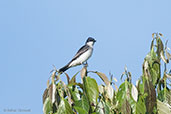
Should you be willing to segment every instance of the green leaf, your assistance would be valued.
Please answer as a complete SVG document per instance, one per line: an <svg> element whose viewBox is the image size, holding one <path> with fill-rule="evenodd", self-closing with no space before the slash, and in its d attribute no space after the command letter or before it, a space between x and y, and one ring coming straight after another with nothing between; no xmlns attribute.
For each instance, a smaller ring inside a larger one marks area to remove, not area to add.
<svg viewBox="0 0 171 114"><path fill-rule="evenodd" d="M125 82L120 85L119 89L117 94L117 100L119 101L119 103L121 103L122 104L122 100L126 98L126 91L125 91ZM120 102L121 101L121 102Z"/></svg>
<svg viewBox="0 0 171 114"><path fill-rule="evenodd" d="M54 103L56 98L55 99L56 95L55 97L56 91L56 85L53 83L51 83L48 89L48 93L49 97L52 102L52 105Z"/></svg>
<svg viewBox="0 0 171 114"><path fill-rule="evenodd" d="M163 43L159 37L157 40L157 54L159 57L162 50L163 52L163 46L164 48Z"/></svg>
<svg viewBox="0 0 171 114"><path fill-rule="evenodd" d="M60 80L60 82L56 84L56 88L57 92L59 95L59 97L64 97L65 93L65 90L64 90L62 82Z"/></svg>
<svg viewBox="0 0 171 114"><path fill-rule="evenodd" d="M138 87L137 85L139 94L142 94L143 96L144 92L144 87L146 86L144 86L146 79L144 75L141 76L142 80L142 83L138 83Z"/></svg>
<svg viewBox="0 0 171 114"><path fill-rule="evenodd" d="M166 89L164 89L158 93L158 99L163 102L168 103L171 107L171 89L170 91Z"/></svg>
<svg viewBox="0 0 171 114"><path fill-rule="evenodd" d="M126 81L120 85L118 92L116 97L120 105L121 108L122 106L122 105L125 99L128 99L126 98L130 96L129 95L128 82Z"/></svg>
<svg viewBox="0 0 171 114"><path fill-rule="evenodd" d="M160 77L160 64L156 62L154 62L150 71L151 72L152 80L153 85L155 86L158 81Z"/></svg>
<svg viewBox="0 0 171 114"><path fill-rule="evenodd" d="M139 97L139 99L137 103L136 104L136 114L146 114L146 109L145 102L143 98Z"/></svg>
<svg viewBox="0 0 171 114"><path fill-rule="evenodd" d="M118 92L116 96L116 98L119 104L118 105L119 111L123 114L130 114L131 112L131 107L129 101L131 97L131 90L130 86L131 88L130 81L129 83L126 79L125 82L121 84L121 86L119 88Z"/></svg>
<svg viewBox="0 0 171 114"><path fill-rule="evenodd" d="M53 110L52 106L53 108L52 103L49 97L47 98L46 99L43 106L43 112L44 114L48 114L52 112Z"/></svg>
<svg viewBox="0 0 171 114"><path fill-rule="evenodd" d="M155 53L154 48L152 48L149 54L146 56L145 61L143 66L144 70L144 75L148 77L151 82L152 80L152 82L155 87L160 77L160 61L158 57L157 56L156 51Z"/></svg>
<svg viewBox="0 0 171 114"><path fill-rule="evenodd" d="M89 112L90 105L89 104L88 100L84 94L81 99L81 100L75 102L75 105L76 107L80 107L88 112Z"/></svg>
<svg viewBox="0 0 171 114"><path fill-rule="evenodd" d="M87 114L89 113L85 110L83 108L74 106L74 108L78 113L79 114Z"/></svg>
<svg viewBox="0 0 171 114"><path fill-rule="evenodd" d="M88 77L84 77L83 80L84 90L85 94L87 97L89 102L92 107L93 110L95 108L92 106L96 106L97 102L97 98L99 97L99 92L97 83L95 79Z"/></svg>
<svg viewBox="0 0 171 114"><path fill-rule="evenodd" d="M103 101L101 100L97 106L96 113L97 114L110 114L110 110L108 105Z"/></svg>
<svg viewBox="0 0 171 114"><path fill-rule="evenodd" d="M69 85L68 87L71 94L72 98L73 101L77 101L80 100L80 96L81 96L77 87L71 86Z"/></svg>
<svg viewBox="0 0 171 114"><path fill-rule="evenodd" d="M144 98L146 96L141 96L143 95L139 96L139 98L137 102L134 101L133 98L129 99L129 103L130 103L132 109L132 113L135 114L146 114L146 108Z"/></svg>
<svg viewBox="0 0 171 114"><path fill-rule="evenodd" d="M70 106L67 100L63 98L61 100L56 114L73 114L72 108Z"/></svg>
<svg viewBox="0 0 171 114"><path fill-rule="evenodd" d="M163 102L166 98L164 96L164 90L161 90L158 94L158 99Z"/></svg>

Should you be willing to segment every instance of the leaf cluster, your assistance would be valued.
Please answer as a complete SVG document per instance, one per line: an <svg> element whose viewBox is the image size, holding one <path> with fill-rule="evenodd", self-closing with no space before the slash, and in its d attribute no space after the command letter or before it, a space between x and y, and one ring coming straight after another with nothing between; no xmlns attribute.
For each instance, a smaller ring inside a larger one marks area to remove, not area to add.
<svg viewBox="0 0 171 114"><path fill-rule="evenodd" d="M81 83L77 82L76 78L79 72L76 73L71 79L67 73L64 73L67 79L67 84L63 82L60 78L60 74L55 70L52 74L51 79L51 84L48 79L47 87L43 95L43 110L44 114L167 114L171 113L171 94L170 85L171 73L167 67L171 58L171 54L169 53L169 49L167 46L167 40L165 46L160 38L164 36L160 33L153 33L152 36L153 37L150 49L150 51L145 58L142 67L142 74L139 79L136 83L136 85L132 84L132 77L131 72L128 71L126 66L123 73L120 78L125 80L123 82L118 88L116 84L117 80L110 73L110 80L103 72L93 71L87 71L87 66L84 66L80 72L81 78ZM95 79L87 75L93 73L100 77L105 84L98 85ZM161 70L164 69L164 71Z"/></svg>

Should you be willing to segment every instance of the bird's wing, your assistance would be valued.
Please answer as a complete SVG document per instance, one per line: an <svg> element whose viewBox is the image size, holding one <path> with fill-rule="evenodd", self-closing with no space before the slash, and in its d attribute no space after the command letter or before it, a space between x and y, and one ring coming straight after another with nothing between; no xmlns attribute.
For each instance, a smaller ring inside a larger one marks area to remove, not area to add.
<svg viewBox="0 0 171 114"><path fill-rule="evenodd" d="M85 52L90 48L88 45L85 45L81 47L76 54L71 61L71 62L77 58Z"/></svg>

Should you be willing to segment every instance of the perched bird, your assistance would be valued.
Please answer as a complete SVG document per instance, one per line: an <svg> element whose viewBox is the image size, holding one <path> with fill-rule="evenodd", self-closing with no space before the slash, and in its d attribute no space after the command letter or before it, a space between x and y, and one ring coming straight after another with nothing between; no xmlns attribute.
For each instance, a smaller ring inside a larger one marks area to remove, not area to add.
<svg viewBox="0 0 171 114"><path fill-rule="evenodd" d="M68 64L63 67L59 69L59 73L65 72L66 70L72 67L86 63L87 65L87 60L91 57L93 50L93 46L96 41L94 38L90 37L89 37L86 42L84 46L81 47L73 58Z"/></svg>

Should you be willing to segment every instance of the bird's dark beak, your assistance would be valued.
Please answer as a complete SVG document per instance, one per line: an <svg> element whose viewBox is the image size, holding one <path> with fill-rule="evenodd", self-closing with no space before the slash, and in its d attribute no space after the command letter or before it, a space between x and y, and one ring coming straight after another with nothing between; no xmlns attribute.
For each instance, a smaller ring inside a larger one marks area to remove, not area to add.
<svg viewBox="0 0 171 114"><path fill-rule="evenodd" d="M94 41L95 42L96 42L95 38Z"/></svg>

